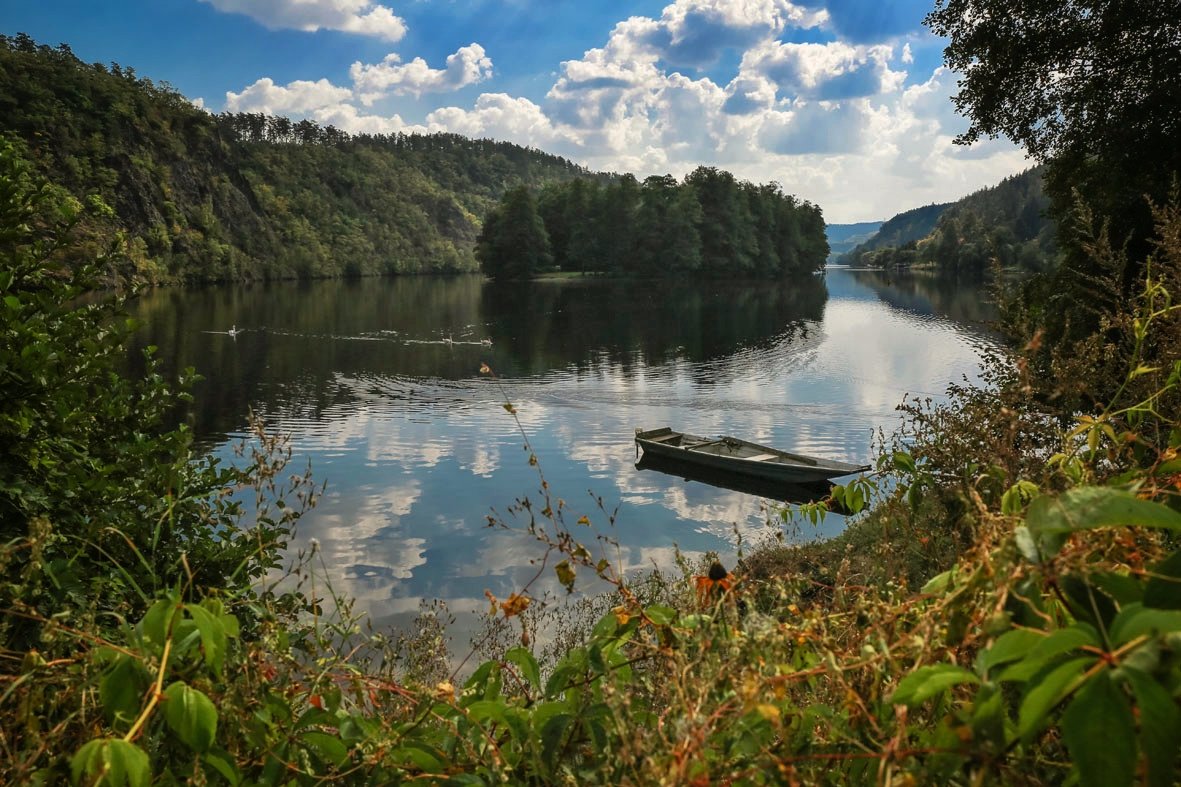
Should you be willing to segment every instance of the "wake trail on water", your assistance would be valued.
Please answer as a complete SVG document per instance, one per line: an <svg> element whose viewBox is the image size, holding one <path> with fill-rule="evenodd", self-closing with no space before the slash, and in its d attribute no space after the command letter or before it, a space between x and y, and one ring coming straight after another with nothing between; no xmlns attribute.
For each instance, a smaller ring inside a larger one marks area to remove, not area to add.
<svg viewBox="0 0 1181 787"><path fill-rule="evenodd" d="M252 332L308 340L373 342L409 345L465 346L482 347L491 346L491 339L454 338L426 338L402 337L398 331L390 330L383 330L372 333L351 334L321 333L294 331L263 326L253 328L236 330L237 334ZM227 331L204 330L200 333L219 335L234 335Z"/></svg>

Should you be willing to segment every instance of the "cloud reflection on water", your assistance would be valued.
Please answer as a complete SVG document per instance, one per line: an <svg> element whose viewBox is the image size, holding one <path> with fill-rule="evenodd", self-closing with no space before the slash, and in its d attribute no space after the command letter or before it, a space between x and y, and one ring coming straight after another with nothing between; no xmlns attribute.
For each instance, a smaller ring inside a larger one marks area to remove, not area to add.
<svg viewBox="0 0 1181 787"><path fill-rule="evenodd" d="M895 429L904 393L940 393L948 383L975 377L987 333L940 313L945 304L979 308L970 295L834 269L812 292L765 286L720 285L674 292L662 300L609 284L541 288L529 297L496 294L477 282L391 282L370 305L370 291L333 283L315 287L306 297L286 291L291 306L264 289L259 300L233 301L270 327L240 336L233 356L208 336L203 357L177 353L165 361L202 368L218 385L198 392L198 434L237 433L247 404L294 440L297 467L310 458L316 480L328 482L328 493L299 526L299 544L317 538L333 582L379 620L408 620L422 598L443 598L456 613L485 608L484 589L503 597L534 575L543 549L525 535L486 526L493 508L512 526L525 526L505 512L518 497L539 498L539 482L514 421L499 405L511 398L555 496L565 499L569 524L585 514L606 534L618 540L624 570L673 566L677 547L691 559L712 550L731 558L737 541L766 537L769 509L758 497L634 468L633 429L669 425L699 434L728 434L836 459L869 463L873 431ZM447 320L493 337L493 346L443 347L408 340L448 331ZM200 310L208 324L248 323L212 298ZM147 307L147 323L166 335L168 314ZM499 386L477 372L481 362L491 363L503 380ZM619 515L612 531L595 498ZM834 533L842 523L832 516L823 530L802 537ZM549 571L539 589L561 594ZM384 341L348 342L350 336L382 336ZM228 441L219 441L213 450L228 454ZM169 348L158 335L147 340Z"/></svg>

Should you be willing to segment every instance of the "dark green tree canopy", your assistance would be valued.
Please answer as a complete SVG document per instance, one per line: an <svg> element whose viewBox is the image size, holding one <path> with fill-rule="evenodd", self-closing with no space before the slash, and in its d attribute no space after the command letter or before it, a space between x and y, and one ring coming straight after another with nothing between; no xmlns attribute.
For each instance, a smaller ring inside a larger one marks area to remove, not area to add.
<svg viewBox="0 0 1181 787"><path fill-rule="evenodd" d="M476 255L485 273L493 278L506 280L527 278L551 265L552 261L549 238L533 197L527 187L519 186L507 192L500 205L488 215L477 242Z"/></svg>
<svg viewBox="0 0 1181 787"><path fill-rule="evenodd" d="M829 250L820 207L784 193L777 184L753 185L716 168L700 167L679 183L670 175L648 177L641 183L629 173L604 186L586 179L548 185L538 196L535 214L525 189L510 190L486 219L477 252L484 272L495 278L518 278L543 271L550 264L561 270L650 278L697 276L720 278L783 278L810 274L823 266ZM521 255L530 245L524 240L539 235L532 225L537 215L552 250L552 261ZM522 268L530 258L533 268ZM521 218L511 222L510 212Z"/></svg>
<svg viewBox="0 0 1181 787"><path fill-rule="evenodd" d="M1154 221L1150 203L1165 203L1181 163L1181 2L1170 0L940 0L925 21L934 32L951 39L944 53L947 64L962 74L954 104L972 123L957 141L970 143L984 136L1007 136L1046 164L1046 192L1050 199L1049 212L1058 222L1063 274L1075 282L1059 281L1050 291L1069 293L1076 283L1104 276L1085 249L1089 238L1104 233L1127 256L1117 277L1124 298L1136 291L1153 244ZM1061 315L1087 309L1099 292L1086 292L1077 302L1058 304L1048 311ZM1073 332L1084 334L1098 326L1095 318L1073 319ZM1080 220L1079 201L1085 203L1094 219Z"/></svg>
<svg viewBox="0 0 1181 787"><path fill-rule="evenodd" d="M1024 146L1032 156L1043 159L1069 152L1103 156L1124 145L1168 141L1174 150L1181 130L1181 4L1176 0L952 0L939 0L925 21L934 33L951 39L945 51L946 64L962 74L954 104L972 123L959 141L974 142L982 136L1005 136Z"/></svg>

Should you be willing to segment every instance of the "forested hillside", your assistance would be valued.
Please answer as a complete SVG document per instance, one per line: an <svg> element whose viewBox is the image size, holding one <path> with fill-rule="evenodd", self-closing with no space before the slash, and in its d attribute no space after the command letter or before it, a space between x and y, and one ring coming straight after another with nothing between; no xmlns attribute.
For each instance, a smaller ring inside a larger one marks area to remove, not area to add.
<svg viewBox="0 0 1181 787"><path fill-rule="evenodd" d="M945 272L975 276L983 275L994 259L1003 267L1031 271L1044 271L1051 268L1056 252L1054 223L1045 215L1049 202L1043 191L1043 167L1036 167L945 206L931 206L897 216L885 225L914 213L940 208L932 229L918 237L910 236L886 242L881 232L872 242L854 250L847 258L849 262L880 267L906 267L917 264L936 268ZM921 222L908 220L909 224L916 226Z"/></svg>
<svg viewBox="0 0 1181 787"><path fill-rule="evenodd" d="M929 205L909 210L896 215L882 224L877 233L864 242L857 245L839 261L846 264L873 264L865 258L876 250L887 248L902 247L923 238L931 232L942 214L953 203L942 203Z"/></svg>
<svg viewBox="0 0 1181 787"><path fill-rule="evenodd" d="M535 198L525 187L512 190L488 217L476 250L484 272L495 278L515 279L550 270L586 272L639 277L698 276L718 278L765 278L807 275L823 266L829 251L821 209L784 192L775 184L757 185L736 179L731 173L711 167L699 167L679 182L670 175L648 177L641 183L630 174L604 186L579 180L546 186Z"/></svg>
<svg viewBox="0 0 1181 787"><path fill-rule="evenodd" d="M132 237L131 257L141 277L161 282L467 271L476 270L473 248L482 217L506 189L596 176L562 158L508 144L449 135L349 135L337 129L256 114L212 116L167 85L138 76L132 68L82 63L65 44L53 49L20 35L0 38L0 133L22 141L39 174L77 196L96 194L115 210L112 216L90 219L89 235L101 238L117 228Z"/></svg>

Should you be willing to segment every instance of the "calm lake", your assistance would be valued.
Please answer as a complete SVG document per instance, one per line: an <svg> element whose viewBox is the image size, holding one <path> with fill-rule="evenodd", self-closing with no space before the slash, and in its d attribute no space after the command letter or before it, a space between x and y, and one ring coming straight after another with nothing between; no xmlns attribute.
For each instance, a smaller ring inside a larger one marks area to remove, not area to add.
<svg viewBox="0 0 1181 787"><path fill-rule="evenodd" d="M133 304L141 345L154 344L169 370L192 365L206 378L195 391L194 424L203 448L231 460L251 409L293 439L295 473L308 465L328 492L300 524L296 546L317 539L332 580L380 624L403 624L417 613L422 599L442 599L463 620L486 608L485 589L503 598L535 575L542 549L520 531L488 528L488 514L506 512L518 497L538 498L539 481L514 420L501 405L510 398L555 496L566 501L568 524L585 514L598 532L620 543L606 555L623 568L671 567L678 549L690 559L714 550L731 566L739 541L758 541L783 524L773 516L777 502L636 467L634 429L667 426L697 434L730 434L770 445L851 462L871 463L873 433L898 427L896 407L905 394L940 397L948 383L976 379L980 350L992 342L984 322L993 316L979 289L932 279L832 268L824 275L793 283L682 285L580 281L495 286L476 277L376 279L152 291ZM843 518L831 515L820 528L791 533L792 538L815 538L840 532ZM552 571L534 591L555 590ZM498 379L479 373L486 363Z"/></svg>

